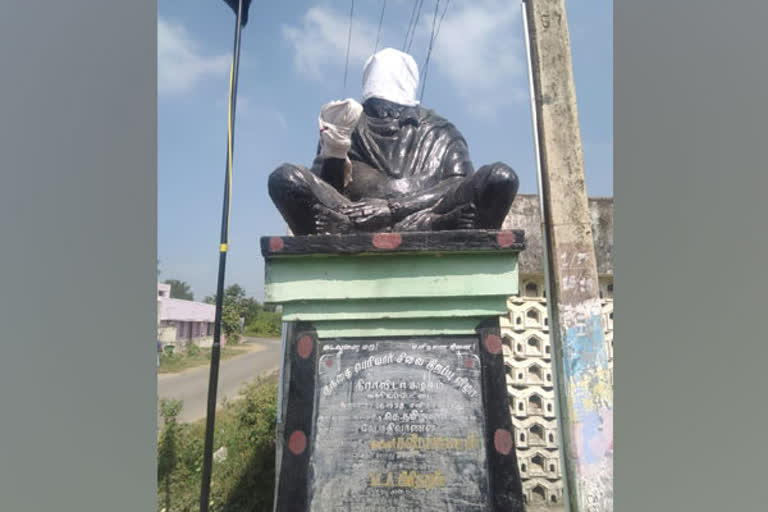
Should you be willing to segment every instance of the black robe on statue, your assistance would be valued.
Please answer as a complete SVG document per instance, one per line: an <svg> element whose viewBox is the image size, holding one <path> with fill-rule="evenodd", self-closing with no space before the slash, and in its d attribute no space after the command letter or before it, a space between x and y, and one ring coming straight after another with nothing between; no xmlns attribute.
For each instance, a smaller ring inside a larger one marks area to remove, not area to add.
<svg viewBox="0 0 768 512"><path fill-rule="evenodd" d="M270 175L270 194L295 235L324 232L455 229L462 228L499 228L517 192L518 182L514 171L504 164L498 163L480 169L475 173L464 138L454 125L432 111L419 106L408 107L377 99L370 99L364 103L364 110L351 136L351 147L348 154L351 164L348 179L344 179L344 165L342 160L321 158L318 152L311 170L285 164ZM368 201L381 215L373 222L349 223L343 212L353 204Z"/></svg>

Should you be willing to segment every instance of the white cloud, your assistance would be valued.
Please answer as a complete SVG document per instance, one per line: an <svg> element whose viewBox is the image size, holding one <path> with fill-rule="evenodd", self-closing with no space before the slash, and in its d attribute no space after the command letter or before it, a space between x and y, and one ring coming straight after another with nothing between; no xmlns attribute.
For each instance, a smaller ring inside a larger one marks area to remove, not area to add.
<svg viewBox="0 0 768 512"><path fill-rule="evenodd" d="M331 77L338 77L338 81L342 81L349 33L349 20L348 15L341 14L324 7L311 7L302 18L302 26L282 26L283 37L294 47L294 64L298 72L314 80L331 83ZM349 60L350 69L360 69L373 50L377 26L356 16L353 23Z"/></svg>
<svg viewBox="0 0 768 512"><path fill-rule="evenodd" d="M527 100L525 51L522 33L520 4L515 2L492 0L469 2L452 2L440 28L438 39L433 50L431 62L441 75L446 77L474 112L481 115L490 115L501 107Z"/></svg>
<svg viewBox="0 0 768 512"><path fill-rule="evenodd" d="M444 83L453 89L462 100L467 109L480 116L493 115L502 107L527 100L527 87L525 53L520 20L520 7L518 3L501 0L458 0L450 3L432 53L425 97L428 103L430 89ZM283 36L294 48L294 64L297 72L311 79L333 85L343 74L349 26L348 13L318 6L308 9L299 26L283 26ZM373 49L379 19L366 19L356 13L350 52L350 69L360 69ZM434 14L434 3L424 2L415 39L411 48L421 68L429 41ZM382 34L404 33L405 26L386 27L386 22ZM400 20L410 15L410 4L406 11L400 6ZM439 6L441 15L445 5L443 1Z"/></svg>
<svg viewBox="0 0 768 512"><path fill-rule="evenodd" d="M286 129L288 126L287 120L283 114L279 111L275 111L274 114L279 126L283 129Z"/></svg>
<svg viewBox="0 0 768 512"><path fill-rule="evenodd" d="M182 25L169 22L158 18L158 90L160 94L180 94L188 91L199 81L211 75L225 74L229 71L230 59L229 55L205 56L200 53L199 45L191 39Z"/></svg>

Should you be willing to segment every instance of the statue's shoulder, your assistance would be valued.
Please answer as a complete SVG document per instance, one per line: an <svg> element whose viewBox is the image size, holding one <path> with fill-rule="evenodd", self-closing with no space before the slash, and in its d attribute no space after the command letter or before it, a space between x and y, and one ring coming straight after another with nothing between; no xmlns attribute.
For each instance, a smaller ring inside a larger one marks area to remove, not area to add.
<svg viewBox="0 0 768 512"><path fill-rule="evenodd" d="M440 127L450 130L454 130L458 131L453 123L433 110L419 105L415 107L414 106L415 114L420 124L425 123L433 126Z"/></svg>
<svg viewBox="0 0 768 512"><path fill-rule="evenodd" d="M459 139L464 140L464 136L454 124L444 117L438 114L433 110L418 106L417 105L419 123L421 126L439 130L442 136L448 137L450 139Z"/></svg>

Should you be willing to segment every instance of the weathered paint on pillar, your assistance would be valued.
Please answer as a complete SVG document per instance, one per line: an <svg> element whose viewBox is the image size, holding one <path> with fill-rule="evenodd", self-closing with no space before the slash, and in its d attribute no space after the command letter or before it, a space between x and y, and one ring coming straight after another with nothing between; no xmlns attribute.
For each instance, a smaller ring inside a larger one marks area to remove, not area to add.
<svg viewBox="0 0 768 512"><path fill-rule="evenodd" d="M613 393L602 322L597 270L585 182L584 166L564 0L523 0L527 25L534 103L535 132L540 169L540 190L542 198L544 231L547 250L547 270L550 293L550 316L553 323L552 337L558 394L561 445L569 507L572 512L608 512L613 510Z"/></svg>

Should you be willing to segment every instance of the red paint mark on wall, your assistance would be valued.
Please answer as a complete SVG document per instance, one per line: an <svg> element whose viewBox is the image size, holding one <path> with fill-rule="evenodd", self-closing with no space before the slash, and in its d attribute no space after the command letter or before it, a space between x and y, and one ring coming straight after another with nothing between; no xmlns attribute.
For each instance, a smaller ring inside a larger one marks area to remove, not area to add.
<svg viewBox="0 0 768 512"><path fill-rule="evenodd" d="M297 352L299 356L305 359L309 357L312 352L314 344L312 338L308 335L303 335L299 340L297 344Z"/></svg>
<svg viewBox="0 0 768 512"><path fill-rule="evenodd" d="M499 246L504 248L512 246L516 241L516 236L514 232L502 231L497 234L497 242Z"/></svg>
<svg viewBox="0 0 768 512"><path fill-rule="evenodd" d="M383 249L394 249L401 245L402 241L402 236L398 233L377 233L373 235L372 243L376 248Z"/></svg>
<svg viewBox="0 0 768 512"><path fill-rule="evenodd" d="M289 439L288 446L291 452L295 455L299 455L305 451L307 443L307 439L305 434L301 430L296 430L290 435Z"/></svg>
<svg viewBox="0 0 768 512"><path fill-rule="evenodd" d="M270 250L275 252L280 251L284 248L284 242L282 238L280 237L272 237L269 242Z"/></svg>
<svg viewBox="0 0 768 512"><path fill-rule="evenodd" d="M497 452L503 455L508 455L511 451L513 444L512 436L509 430L503 429L497 429L494 434L494 446Z"/></svg>
<svg viewBox="0 0 768 512"><path fill-rule="evenodd" d="M484 346L488 352L495 355L501 353L502 347L502 341L500 337L494 334L489 334L484 341Z"/></svg>

